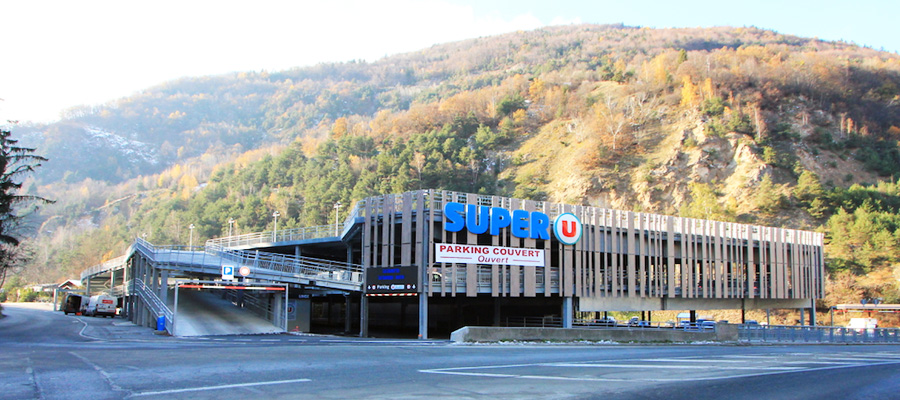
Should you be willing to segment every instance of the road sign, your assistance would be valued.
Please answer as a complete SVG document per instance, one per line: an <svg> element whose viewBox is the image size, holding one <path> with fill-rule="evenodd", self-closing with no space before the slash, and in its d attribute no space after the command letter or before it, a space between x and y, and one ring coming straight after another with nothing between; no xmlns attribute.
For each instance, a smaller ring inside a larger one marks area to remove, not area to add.
<svg viewBox="0 0 900 400"><path fill-rule="evenodd" d="M246 266L241 266L239 270L240 275L244 277L247 277L250 273L250 267Z"/></svg>
<svg viewBox="0 0 900 400"><path fill-rule="evenodd" d="M234 280L234 266L232 265L223 265L222 268L222 280Z"/></svg>

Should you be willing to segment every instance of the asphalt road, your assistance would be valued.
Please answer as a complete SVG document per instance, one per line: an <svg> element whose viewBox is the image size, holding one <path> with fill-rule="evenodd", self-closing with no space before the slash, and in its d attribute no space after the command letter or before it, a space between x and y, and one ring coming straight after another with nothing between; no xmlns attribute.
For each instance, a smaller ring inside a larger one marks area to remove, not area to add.
<svg viewBox="0 0 900 400"><path fill-rule="evenodd" d="M455 345L444 341L387 340L319 336L273 335L178 338L156 335L150 329L137 327L119 319L66 316L59 312L5 305L6 318L0 319L0 399L354 399L600 399L893 399L900 398L900 346L847 346L609 345L549 344Z"/></svg>

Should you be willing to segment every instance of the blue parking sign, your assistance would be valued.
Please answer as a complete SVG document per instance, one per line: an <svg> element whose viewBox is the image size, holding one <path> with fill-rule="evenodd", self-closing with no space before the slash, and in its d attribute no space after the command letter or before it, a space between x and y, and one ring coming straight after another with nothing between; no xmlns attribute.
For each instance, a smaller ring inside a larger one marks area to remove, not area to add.
<svg viewBox="0 0 900 400"><path fill-rule="evenodd" d="M234 266L232 265L223 265L222 268L222 279L225 280L234 280Z"/></svg>

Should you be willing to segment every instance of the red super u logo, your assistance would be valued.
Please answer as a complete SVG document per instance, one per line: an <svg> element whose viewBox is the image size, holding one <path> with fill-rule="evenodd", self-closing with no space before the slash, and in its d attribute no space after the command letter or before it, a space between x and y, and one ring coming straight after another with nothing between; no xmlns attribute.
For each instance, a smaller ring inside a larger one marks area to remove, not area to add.
<svg viewBox="0 0 900 400"><path fill-rule="evenodd" d="M558 216L554 222L553 226L553 230L556 237L561 243L568 245L576 244L582 235L582 225L580 219L572 213L565 213Z"/></svg>

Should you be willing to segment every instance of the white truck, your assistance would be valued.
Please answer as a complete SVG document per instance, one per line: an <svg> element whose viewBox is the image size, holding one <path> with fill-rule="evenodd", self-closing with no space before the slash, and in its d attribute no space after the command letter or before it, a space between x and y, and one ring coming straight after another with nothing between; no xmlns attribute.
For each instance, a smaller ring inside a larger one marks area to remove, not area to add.
<svg viewBox="0 0 900 400"><path fill-rule="evenodd" d="M108 295L102 294L90 297L88 304L85 308L84 314L88 316L93 316L116 317L117 300L115 297Z"/></svg>

